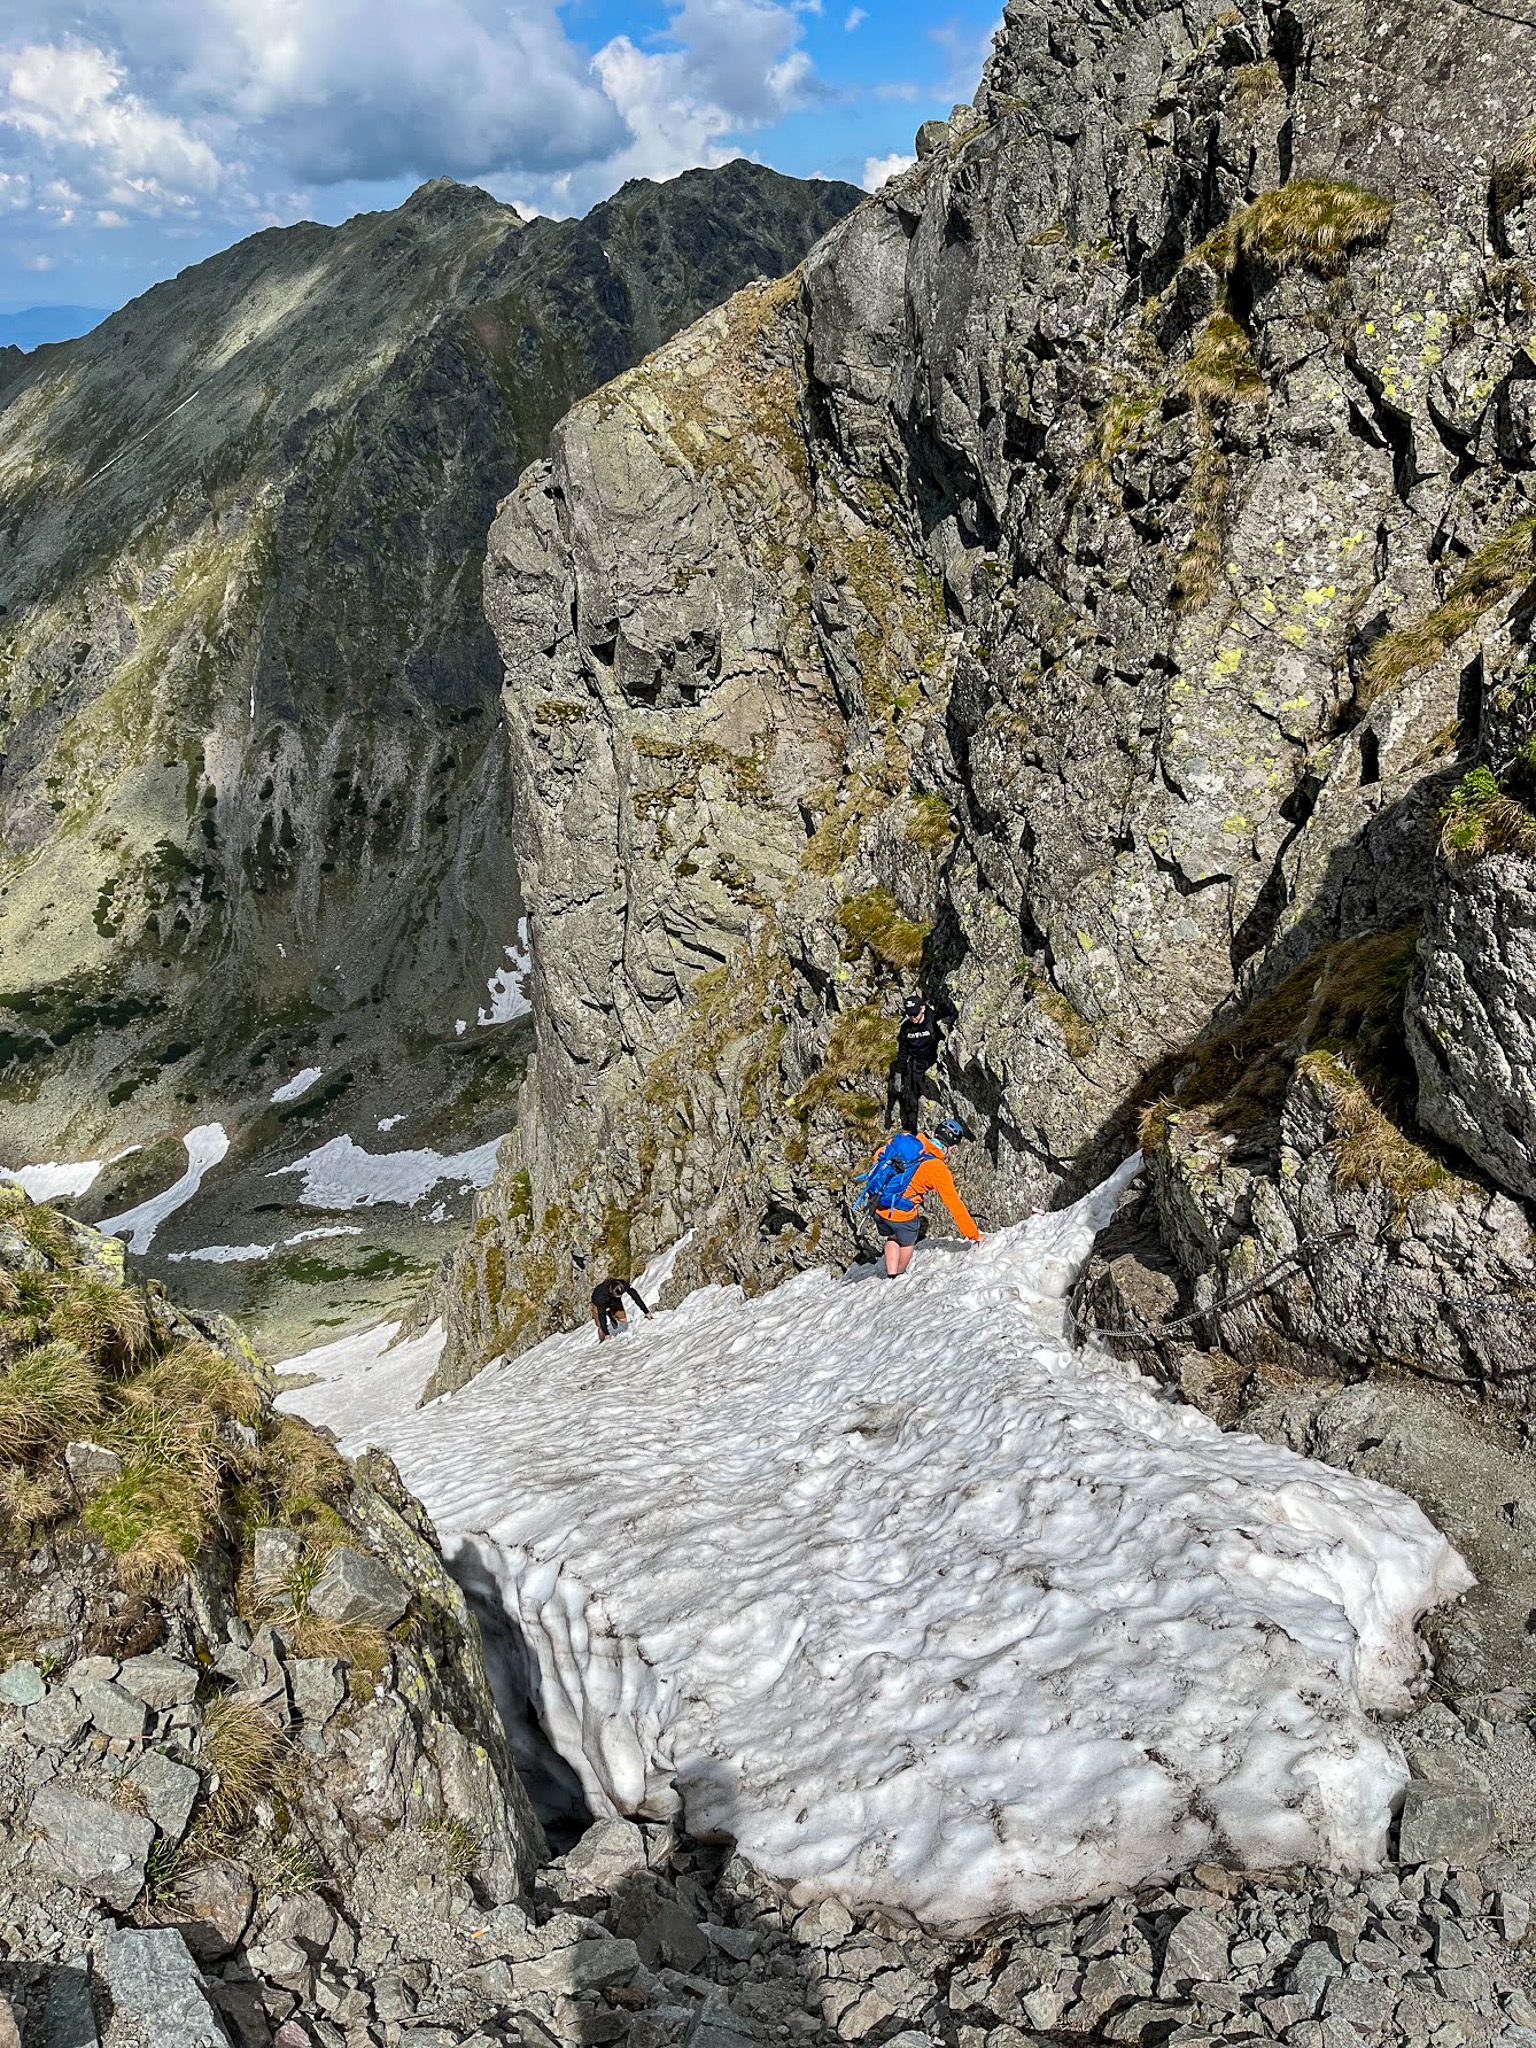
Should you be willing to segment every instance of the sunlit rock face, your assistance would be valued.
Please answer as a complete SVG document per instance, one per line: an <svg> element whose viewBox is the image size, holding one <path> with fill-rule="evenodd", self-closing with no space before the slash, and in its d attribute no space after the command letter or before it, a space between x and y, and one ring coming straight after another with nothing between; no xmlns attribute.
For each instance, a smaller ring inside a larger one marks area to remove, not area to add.
<svg viewBox="0 0 1536 2048"><path fill-rule="evenodd" d="M1235 1285L1310 1226L1291 1210L1282 1104L1302 1063L1291 1124L1345 1212L1361 1171L1374 1241L1422 1197L1463 1220L1410 1216L1403 1243L1466 1238L1498 1189L1475 1160L1394 1168L1378 1124L1423 1149L1402 1015L1417 923L1435 889L1442 807L1475 761L1502 771L1529 735L1528 658L1534 195L1522 78L1530 30L1482 10L1243 5L1188 14L1052 10L1015 0L974 104L925 134L919 161L833 230L785 288L748 291L570 415L499 514L486 597L505 663L520 855L533 935L536 1057L515 1142L444 1294L450 1379L579 1309L596 1260L645 1255L695 1226L678 1278L770 1279L858 1241L849 1183L880 1133L898 987L918 978L953 1010L930 1101L977 1131L967 1185L997 1221L1091 1183L1161 1099L1152 1144L1213 1134L1244 1192L1213 1234L1176 1233L1194 1274L1220 1263ZM1345 1275L1320 1322L1352 1363L1378 1349L1385 1322ZM1513 1340L1456 1340L1457 1370L1488 1379ZM1196 1053L1250 1016L1224 1067ZM1353 968L1327 951L1397 937Z"/></svg>

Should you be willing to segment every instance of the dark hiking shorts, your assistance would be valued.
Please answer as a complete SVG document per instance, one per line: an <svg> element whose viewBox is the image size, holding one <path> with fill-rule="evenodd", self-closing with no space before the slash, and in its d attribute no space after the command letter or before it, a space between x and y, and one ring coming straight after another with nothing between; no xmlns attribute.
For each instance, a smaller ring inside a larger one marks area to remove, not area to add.
<svg viewBox="0 0 1536 2048"><path fill-rule="evenodd" d="M883 1239L891 1240L904 1247L916 1245L923 1221L920 1213L906 1220L891 1220L877 1213L875 1217L876 1227Z"/></svg>

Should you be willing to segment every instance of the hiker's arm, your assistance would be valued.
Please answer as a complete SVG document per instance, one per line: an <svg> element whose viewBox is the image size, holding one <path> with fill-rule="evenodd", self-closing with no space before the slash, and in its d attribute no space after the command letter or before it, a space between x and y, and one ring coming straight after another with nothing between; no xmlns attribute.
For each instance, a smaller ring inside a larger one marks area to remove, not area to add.
<svg viewBox="0 0 1536 2048"><path fill-rule="evenodd" d="M960 1232L972 1242L979 1242L981 1234L958 1192L949 1171L935 1162L931 1184L940 1197Z"/></svg>
<svg viewBox="0 0 1536 2048"><path fill-rule="evenodd" d="M606 1340L607 1334L604 1324L604 1320L595 1304L592 1308L592 1318L597 1329L600 1342Z"/></svg>
<svg viewBox="0 0 1536 2048"><path fill-rule="evenodd" d="M623 1289L624 1294L628 1295L638 1307L644 1316L649 1320L650 1312L637 1290L632 1286L626 1283Z"/></svg>

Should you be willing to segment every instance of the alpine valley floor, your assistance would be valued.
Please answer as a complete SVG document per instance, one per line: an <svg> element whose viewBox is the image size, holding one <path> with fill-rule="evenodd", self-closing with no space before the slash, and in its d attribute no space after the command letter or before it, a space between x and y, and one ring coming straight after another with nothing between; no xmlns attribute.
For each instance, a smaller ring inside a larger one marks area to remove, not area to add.
<svg viewBox="0 0 1536 2048"><path fill-rule="evenodd" d="M598 1814L682 1815L694 1834L732 1837L751 1864L793 1888L953 1935L1010 1913L1135 1887L1203 1863L1368 1869L1382 1862L1408 1767L1373 1713L1407 1710L1425 1665L1416 1619L1469 1587L1472 1575L1416 1505L1388 1488L1219 1428L1098 1348L1074 1350L1063 1334L1062 1297L1135 1170L1135 1161L1076 1206L994 1234L977 1250L932 1245L894 1286L868 1270L805 1273L758 1300L709 1287L600 1351L589 1327L557 1337L419 1411L409 1405L430 1369L430 1344L410 1368L377 1337L287 1362L323 1377L283 1398L344 1439L386 1447L434 1516L447 1551L493 1581L536 1661L539 1716Z"/></svg>

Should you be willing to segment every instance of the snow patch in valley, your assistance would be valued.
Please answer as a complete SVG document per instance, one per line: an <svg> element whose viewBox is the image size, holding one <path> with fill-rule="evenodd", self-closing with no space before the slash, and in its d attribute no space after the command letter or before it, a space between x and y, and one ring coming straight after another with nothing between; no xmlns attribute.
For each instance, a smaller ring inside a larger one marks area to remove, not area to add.
<svg viewBox="0 0 1536 2048"><path fill-rule="evenodd" d="M124 1237L130 1249L139 1254L148 1251L161 1224L195 1196L207 1171L225 1157L231 1143L222 1124L213 1123L189 1129L182 1140L187 1156L187 1167L181 1177L167 1189L117 1216L103 1220L96 1226L104 1235Z"/></svg>
<svg viewBox="0 0 1536 2048"><path fill-rule="evenodd" d="M363 1234L361 1227L333 1225L309 1229L285 1238L274 1244L252 1244L243 1246L213 1245L166 1255L169 1263L189 1261L222 1264L266 1261L278 1250L325 1238Z"/></svg>
<svg viewBox="0 0 1536 2048"><path fill-rule="evenodd" d="M303 1207L342 1211L386 1202L413 1206L442 1182L482 1189L493 1177L500 1138L451 1156L424 1149L374 1154L357 1145L349 1135L340 1135L272 1175L303 1174L305 1183L299 1201Z"/></svg>
<svg viewBox="0 0 1536 2048"><path fill-rule="evenodd" d="M20 1186L34 1202L45 1202L82 1195L92 1186L106 1162L97 1160L77 1163L44 1163L18 1168L0 1167L0 1180Z"/></svg>
<svg viewBox="0 0 1536 2048"><path fill-rule="evenodd" d="M195 1262L218 1264L250 1263L267 1260L276 1247L262 1244L242 1245L213 1245L182 1252L174 1252L167 1255L168 1263Z"/></svg>
<svg viewBox="0 0 1536 2048"><path fill-rule="evenodd" d="M276 1368L281 1374L316 1374L316 1385L280 1395L275 1405L335 1430L343 1440L360 1440L381 1418L406 1414L413 1410L441 1355L445 1339L442 1324L436 1321L418 1336L397 1344L401 1323L385 1322L344 1336L284 1361Z"/></svg>
<svg viewBox="0 0 1536 2048"><path fill-rule="evenodd" d="M524 918L518 922L516 945L505 948L505 963L491 978L487 985L491 1000L490 1009L480 1008L477 1013L478 1026L489 1027L509 1023L532 1014L532 1005L526 994L525 983L533 967L528 940L528 920Z"/></svg>
<svg viewBox="0 0 1536 2048"><path fill-rule="evenodd" d="M271 1104L284 1104L300 1097L322 1077L323 1070L318 1067L307 1067L276 1089L269 1098Z"/></svg>
<svg viewBox="0 0 1536 2048"><path fill-rule="evenodd" d="M114 1163L142 1149L138 1144L132 1144L112 1154L105 1160L64 1163L50 1162L14 1168L0 1166L0 1181L20 1186L34 1202L47 1202L76 1197L88 1192L107 1163Z"/></svg>
<svg viewBox="0 0 1536 2048"><path fill-rule="evenodd" d="M598 1813L665 1814L681 1799L695 1832L729 1834L757 1865L801 1887L958 1933L998 1915L1136 1885L1211 1858L1251 1867L1377 1864L1407 1771L1367 1711L1402 1709L1422 1663L1417 1616L1471 1583L1464 1565L1416 1505L1386 1487L1219 1428L1104 1351L1070 1348L1060 1303L1135 1163L1082 1203L990 1236L982 1247L924 1246L906 1279L809 1271L756 1300L712 1286L599 1352L590 1328L555 1337L423 1410L411 1409L430 1370L426 1338L409 1371L375 1331L331 1347L339 1368L287 1404L335 1426L348 1448L382 1444L432 1513L447 1547L491 1576L537 1662L540 1715Z"/></svg>

